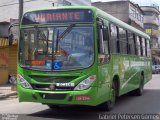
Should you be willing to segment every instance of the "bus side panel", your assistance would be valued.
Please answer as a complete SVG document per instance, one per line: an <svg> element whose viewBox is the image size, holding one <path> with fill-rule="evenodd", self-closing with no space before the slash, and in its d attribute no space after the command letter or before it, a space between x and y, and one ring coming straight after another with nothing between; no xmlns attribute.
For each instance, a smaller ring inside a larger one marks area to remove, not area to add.
<svg viewBox="0 0 160 120"><path fill-rule="evenodd" d="M141 63L140 59L135 57L135 56L122 55L114 54L113 56L112 54L113 66L113 78L114 76L114 75L118 75L119 77L120 84L119 95L122 95L131 91L138 88L139 87L140 79L139 81L141 68L138 64L140 63L141 65Z"/></svg>
<svg viewBox="0 0 160 120"><path fill-rule="evenodd" d="M98 67L98 100L99 102L97 103L103 103L111 99L110 97L111 91L111 84L112 70L113 70L112 67L112 63L108 64L100 65Z"/></svg>
<svg viewBox="0 0 160 120"><path fill-rule="evenodd" d="M146 83L152 79L152 62L150 58L146 58L145 61L145 83Z"/></svg>

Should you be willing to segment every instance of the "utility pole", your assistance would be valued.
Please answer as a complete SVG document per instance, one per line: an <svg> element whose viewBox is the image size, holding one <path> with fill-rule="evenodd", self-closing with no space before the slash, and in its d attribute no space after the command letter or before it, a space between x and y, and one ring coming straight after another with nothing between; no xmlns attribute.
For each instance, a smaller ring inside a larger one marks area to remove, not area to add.
<svg viewBox="0 0 160 120"><path fill-rule="evenodd" d="M23 0L19 0L19 24L23 15L23 5L24 1Z"/></svg>

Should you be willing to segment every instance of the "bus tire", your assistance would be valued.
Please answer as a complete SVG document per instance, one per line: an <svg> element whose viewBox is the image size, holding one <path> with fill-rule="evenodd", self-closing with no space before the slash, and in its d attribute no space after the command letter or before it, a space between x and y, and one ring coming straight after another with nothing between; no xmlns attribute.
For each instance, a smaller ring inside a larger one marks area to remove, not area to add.
<svg viewBox="0 0 160 120"><path fill-rule="evenodd" d="M141 75L139 88L134 91L134 94L137 96L142 96L144 89L144 75Z"/></svg>
<svg viewBox="0 0 160 120"><path fill-rule="evenodd" d="M116 100L116 92L117 88L116 87L115 82L113 82L112 87L112 96L111 100L108 101L98 106L98 109L102 111L110 111L114 108Z"/></svg>

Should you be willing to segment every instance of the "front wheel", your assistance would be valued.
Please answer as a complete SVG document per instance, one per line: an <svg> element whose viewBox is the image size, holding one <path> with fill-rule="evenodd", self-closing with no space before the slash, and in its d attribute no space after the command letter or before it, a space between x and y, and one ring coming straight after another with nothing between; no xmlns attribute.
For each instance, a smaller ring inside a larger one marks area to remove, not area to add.
<svg viewBox="0 0 160 120"><path fill-rule="evenodd" d="M98 109L104 111L110 111L114 108L116 100L116 87L114 81L112 85L111 96L111 100L108 101L98 106Z"/></svg>

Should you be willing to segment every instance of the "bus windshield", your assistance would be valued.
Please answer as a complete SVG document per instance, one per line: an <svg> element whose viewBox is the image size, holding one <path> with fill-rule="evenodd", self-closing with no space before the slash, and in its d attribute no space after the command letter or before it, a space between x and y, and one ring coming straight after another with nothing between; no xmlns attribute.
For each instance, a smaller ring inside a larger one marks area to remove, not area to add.
<svg viewBox="0 0 160 120"><path fill-rule="evenodd" d="M19 51L19 61L21 66L25 68L33 69L38 70L52 71L61 70L74 70L86 68L92 65L94 60L94 46L93 31L93 27L91 26L81 26L79 27L72 24L70 26L66 27L48 27L42 28L36 27L24 29L21 29L21 35Z"/></svg>

